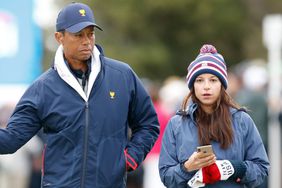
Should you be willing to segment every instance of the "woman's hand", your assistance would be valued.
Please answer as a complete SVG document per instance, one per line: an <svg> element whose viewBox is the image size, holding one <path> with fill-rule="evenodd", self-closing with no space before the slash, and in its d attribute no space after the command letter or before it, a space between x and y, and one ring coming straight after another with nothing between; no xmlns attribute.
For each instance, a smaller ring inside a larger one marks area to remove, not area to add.
<svg viewBox="0 0 282 188"><path fill-rule="evenodd" d="M197 170L204 167L208 166L216 162L216 156L212 153L194 152L184 164L184 166L188 172L190 171Z"/></svg>

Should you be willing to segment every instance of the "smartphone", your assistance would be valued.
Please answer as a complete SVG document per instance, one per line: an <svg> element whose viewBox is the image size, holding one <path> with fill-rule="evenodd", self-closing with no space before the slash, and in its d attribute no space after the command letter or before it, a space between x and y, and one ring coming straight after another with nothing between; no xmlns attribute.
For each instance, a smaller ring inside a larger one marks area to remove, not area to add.
<svg viewBox="0 0 282 188"><path fill-rule="evenodd" d="M197 152L209 153L213 153L212 145L205 145L203 146L198 146L197 148Z"/></svg>

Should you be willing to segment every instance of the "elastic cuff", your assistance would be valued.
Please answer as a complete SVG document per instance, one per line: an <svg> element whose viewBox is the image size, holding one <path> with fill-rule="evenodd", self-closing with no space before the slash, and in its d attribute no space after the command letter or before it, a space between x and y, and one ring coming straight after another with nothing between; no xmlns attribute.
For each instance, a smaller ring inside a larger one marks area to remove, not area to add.
<svg viewBox="0 0 282 188"><path fill-rule="evenodd" d="M181 170L185 171L183 172L187 172L189 171L185 168L184 163L187 161L184 161L180 163L180 166Z"/></svg>
<svg viewBox="0 0 282 188"><path fill-rule="evenodd" d="M181 162L180 161L179 165L176 166L179 166L175 169L176 171L175 173L179 174L182 178L187 180L187 181L193 177L194 175L195 173L196 175L197 170L189 171L188 172L184 165L185 161Z"/></svg>
<svg viewBox="0 0 282 188"><path fill-rule="evenodd" d="M126 167L127 171L128 171L137 170L135 169L139 166L138 165L134 159L127 153L127 149L125 149L124 152L126 160Z"/></svg>
<svg viewBox="0 0 282 188"><path fill-rule="evenodd" d="M245 162L234 160L230 160L231 163L234 169L234 174L229 178L233 180L234 180L239 183L242 178L243 178L246 172L247 168L245 164L243 163Z"/></svg>

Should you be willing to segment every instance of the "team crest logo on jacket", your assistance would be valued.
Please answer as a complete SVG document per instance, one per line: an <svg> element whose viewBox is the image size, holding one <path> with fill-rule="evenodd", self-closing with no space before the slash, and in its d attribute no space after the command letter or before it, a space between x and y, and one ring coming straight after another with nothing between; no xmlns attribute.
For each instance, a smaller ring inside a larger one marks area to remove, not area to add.
<svg viewBox="0 0 282 188"><path fill-rule="evenodd" d="M115 98L115 92L114 91L110 91L109 94L110 94L110 98L113 99Z"/></svg>

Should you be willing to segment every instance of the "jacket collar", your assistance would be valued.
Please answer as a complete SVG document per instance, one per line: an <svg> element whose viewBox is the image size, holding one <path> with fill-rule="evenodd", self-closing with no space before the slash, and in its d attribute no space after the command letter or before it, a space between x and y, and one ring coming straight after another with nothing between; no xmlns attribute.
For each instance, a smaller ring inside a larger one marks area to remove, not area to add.
<svg viewBox="0 0 282 188"><path fill-rule="evenodd" d="M91 71L89 76L87 94L85 94L82 88L76 79L67 66L64 61L63 53L63 49L62 45L60 45L57 50L55 56L54 64L54 68L58 73L61 78L69 85L86 101L87 101L94 83L97 77L97 76L101 69L100 53L97 46L94 47L93 52L94 55L91 58ZM98 48L101 49L101 53L102 51L101 47Z"/></svg>
<svg viewBox="0 0 282 188"><path fill-rule="evenodd" d="M197 104L191 101L193 100L189 99L188 103L188 107L184 110L180 109L182 110L178 110L176 114L178 115L185 116L190 116L193 121L194 121L194 114L197 108L198 108L198 104Z"/></svg>
<svg viewBox="0 0 282 188"><path fill-rule="evenodd" d="M194 101L190 100L189 99L188 106L184 111L182 110L178 110L176 114L178 115L185 116L190 116L190 118L194 121L195 121L194 117L196 109L198 108L198 104L193 102ZM245 111L245 112L247 111L243 108L238 109L232 108L230 106L230 111L231 115L232 115L239 111Z"/></svg>

